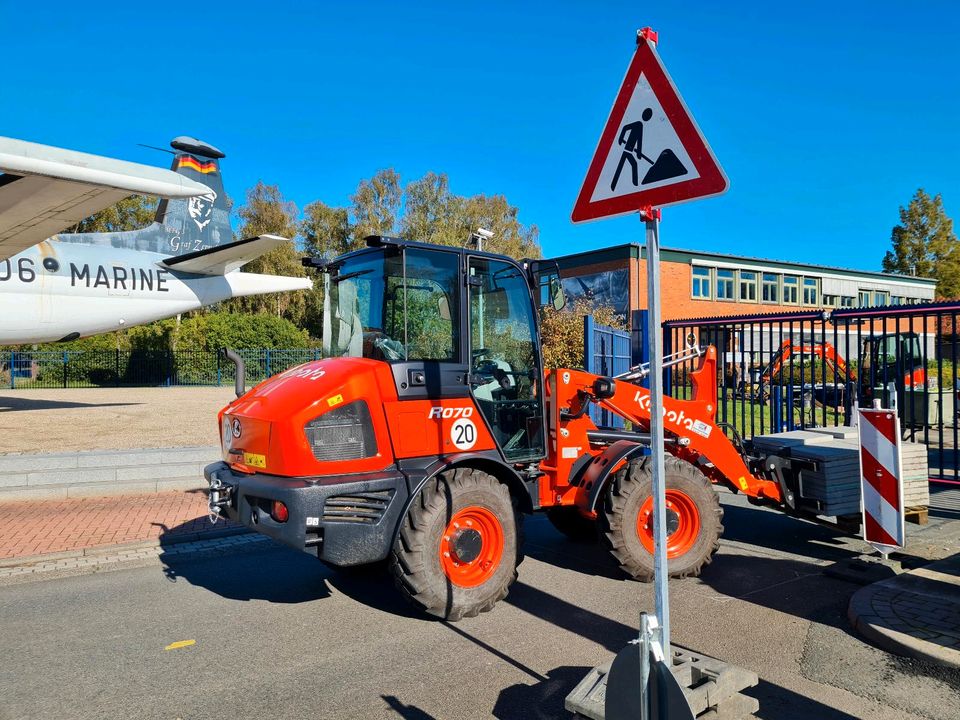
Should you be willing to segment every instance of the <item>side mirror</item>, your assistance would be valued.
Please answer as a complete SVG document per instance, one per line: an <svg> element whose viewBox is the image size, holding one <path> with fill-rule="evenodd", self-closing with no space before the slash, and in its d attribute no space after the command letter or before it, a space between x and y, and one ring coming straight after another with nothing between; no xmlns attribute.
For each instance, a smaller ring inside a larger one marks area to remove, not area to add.
<svg viewBox="0 0 960 720"><path fill-rule="evenodd" d="M562 286L559 278L555 276L550 278L549 285L550 295L552 304L555 310L561 310L566 306L566 301Z"/></svg>

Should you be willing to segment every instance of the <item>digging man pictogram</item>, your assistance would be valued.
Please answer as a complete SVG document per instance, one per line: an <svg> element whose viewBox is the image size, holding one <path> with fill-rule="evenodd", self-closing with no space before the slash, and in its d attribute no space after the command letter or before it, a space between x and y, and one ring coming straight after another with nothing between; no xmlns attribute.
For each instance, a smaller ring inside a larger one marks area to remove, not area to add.
<svg viewBox="0 0 960 720"><path fill-rule="evenodd" d="M630 163L632 180L634 187L687 174L687 170L677 157L673 150L668 148L662 151L656 161L642 153L644 124L652 118L654 112L648 107L641 113L641 120L624 125L619 134L618 143L623 149L618 166L611 183L611 191L615 191L622 171L626 163ZM641 158L651 165L640 182L638 162Z"/></svg>

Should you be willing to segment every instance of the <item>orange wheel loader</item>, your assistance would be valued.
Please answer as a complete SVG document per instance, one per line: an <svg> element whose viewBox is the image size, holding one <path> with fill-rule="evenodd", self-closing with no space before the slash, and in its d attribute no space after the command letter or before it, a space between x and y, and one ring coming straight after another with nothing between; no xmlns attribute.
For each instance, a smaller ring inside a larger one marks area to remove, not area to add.
<svg viewBox="0 0 960 720"><path fill-rule="evenodd" d="M364 248L317 266L325 275L323 359L298 366L260 383L219 412L223 459L206 467L210 510L338 567L387 561L398 589L409 601L429 614L452 620L486 611L507 595L523 556L522 521L526 514L544 510L558 530L575 537L598 536L625 574L644 581L653 577L651 471L642 450L649 445L649 392L638 384L647 369L638 366L618 379L565 368L543 370L540 351L539 300L563 294L556 279L542 283L540 262L520 262L495 254L372 236ZM712 485L722 484L759 502L783 505L790 490L776 473L765 478L762 461L747 459L716 425L716 351L690 346L665 363L695 361L692 400L664 399L669 570L672 576L695 575L711 560L722 532L722 511ZM587 412L593 403L630 421L633 431L598 429Z"/></svg>

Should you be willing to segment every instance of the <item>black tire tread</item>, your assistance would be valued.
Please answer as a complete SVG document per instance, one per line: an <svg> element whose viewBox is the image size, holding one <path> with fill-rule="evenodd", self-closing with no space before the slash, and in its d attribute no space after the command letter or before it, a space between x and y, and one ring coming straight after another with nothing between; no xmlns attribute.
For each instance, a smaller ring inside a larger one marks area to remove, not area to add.
<svg viewBox="0 0 960 720"><path fill-rule="evenodd" d="M632 461L616 473L607 490L603 508L598 514L600 536L614 560L627 575L643 582L653 581L653 570L652 557L644 550L644 557L639 557L626 545L624 522L629 529L635 527L636 517L624 518L624 511L628 501L634 493L641 492L652 476L648 458ZM716 522L713 534L697 556L683 557L684 565L677 563L679 559L668 561L669 577L674 578L696 577L711 562L720 545L720 539L723 533L723 511L717 494L704 474L692 464L668 454L665 458L665 472L669 488L671 476L681 476L687 480L700 484L709 490L710 499L707 507L700 506L702 528L707 515L712 515Z"/></svg>
<svg viewBox="0 0 960 720"><path fill-rule="evenodd" d="M522 560L523 520L516 500L505 485L491 475L475 468L459 467L441 473L427 481L401 521L401 527L390 556L390 570L399 591L412 604L431 615L454 621L488 611L498 602L506 597L512 584L518 577L516 568ZM489 492L506 501L512 509L516 538L516 554L512 570L493 586L481 586L484 590L483 597L474 602L454 603L449 583L441 582L431 560L436 549L432 547L428 532L438 515L449 518L448 509L456 496L470 491Z"/></svg>

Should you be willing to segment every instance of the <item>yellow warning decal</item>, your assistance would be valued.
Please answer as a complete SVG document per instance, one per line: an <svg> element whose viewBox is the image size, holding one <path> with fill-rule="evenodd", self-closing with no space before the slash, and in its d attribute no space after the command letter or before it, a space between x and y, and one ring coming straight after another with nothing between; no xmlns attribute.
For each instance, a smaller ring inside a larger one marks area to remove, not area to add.
<svg viewBox="0 0 960 720"><path fill-rule="evenodd" d="M332 397L327 400L329 407L333 407L342 403L343 403L343 397L341 393Z"/></svg>
<svg viewBox="0 0 960 720"><path fill-rule="evenodd" d="M266 459L265 455L253 453L245 452L243 454L243 463L248 466L262 468L266 468Z"/></svg>
<svg viewBox="0 0 960 720"><path fill-rule="evenodd" d="M739 485L742 490L746 491L748 487L748 483L742 475L738 480Z"/></svg>

